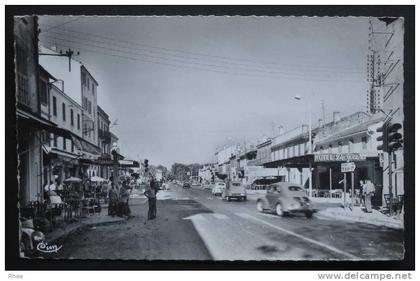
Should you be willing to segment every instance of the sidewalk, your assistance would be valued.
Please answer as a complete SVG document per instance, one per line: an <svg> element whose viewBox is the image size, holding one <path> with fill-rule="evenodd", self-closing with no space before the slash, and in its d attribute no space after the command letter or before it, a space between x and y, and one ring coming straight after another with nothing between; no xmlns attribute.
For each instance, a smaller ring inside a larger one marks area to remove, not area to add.
<svg viewBox="0 0 420 281"><path fill-rule="evenodd" d="M107 206L102 207L101 213L89 216L83 218L79 218L79 220L71 223L63 222L63 226L55 228L52 232L45 234L45 241L49 244L54 244L60 242L60 243L64 240L70 235L79 232L83 231L91 227L116 223L120 223L126 220L124 218L108 216L108 210Z"/></svg>
<svg viewBox="0 0 420 281"><path fill-rule="evenodd" d="M336 207L332 208L328 208L317 213L316 216L321 219L326 219L341 220L351 222L357 222L364 223L398 229L404 229L404 215L402 214L395 216L391 217L381 213L377 210L373 210L372 213L368 213L364 212L361 207L355 207L351 210L347 208L345 209L341 207Z"/></svg>

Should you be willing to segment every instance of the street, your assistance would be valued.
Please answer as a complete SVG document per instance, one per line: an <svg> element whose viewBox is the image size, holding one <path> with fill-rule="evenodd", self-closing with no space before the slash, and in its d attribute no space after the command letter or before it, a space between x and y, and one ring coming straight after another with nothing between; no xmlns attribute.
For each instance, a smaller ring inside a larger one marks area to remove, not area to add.
<svg viewBox="0 0 420 281"><path fill-rule="evenodd" d="M130 204L134 217L121 224L92 227L89 231L69 237L64 243L60 252L50 258L101 259L184 260L373 260L392 260L404 258L403 231L366 224L323 219L315 215L311 220L301 216L279 217L272 214L258 213L255 207L255 200L258 195L249 194L247 202L235 201L228 202L212 195L210 190L196 185L189 189L170 183L169 190L163 190L158 193L157 220L147 221L147 199L134 190Z"/></svg>

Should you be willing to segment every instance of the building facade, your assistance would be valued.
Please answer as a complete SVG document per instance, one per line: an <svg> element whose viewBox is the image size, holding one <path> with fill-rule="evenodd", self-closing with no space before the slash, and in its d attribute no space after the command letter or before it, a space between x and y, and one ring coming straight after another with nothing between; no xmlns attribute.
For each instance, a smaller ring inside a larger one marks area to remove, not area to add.
<svg viewBox="0 0 420 281"><path fill-rule="evenodd" d="M97 115L98 121L97 119L98 129L98 146L101 150L101 159L107 160L111 160L111 135L109 130L110 124L110 120L108 115L99 105L97 108ZM100 166L99 175L101 177L107 179L110 177L110 167L106 166Z"/></svg>
<svg viewBox="0 0 420 281"><path fill-rule="evenodd" d="M15 55L15 94L17 102L17 130L18 158L19 204L23 207L31 201L41 201L42 199L42 140L42 129L37 126L40 123L46 123L41 116L40 102L38 92L38 22L37 17L26 16L24 17L16 17L14 25Z"/></svg>

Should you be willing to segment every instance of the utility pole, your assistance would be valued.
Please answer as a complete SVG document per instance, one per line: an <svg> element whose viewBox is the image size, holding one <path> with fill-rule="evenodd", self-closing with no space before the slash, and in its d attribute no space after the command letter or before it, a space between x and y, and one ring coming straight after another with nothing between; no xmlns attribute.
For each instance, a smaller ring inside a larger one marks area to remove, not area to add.
<svg viewBox="0 0 420 281"><path fill-rule="evenodd" d="M39 55L50 56L68 57L69 65L69 72L71 72L71 60L74 55L74 51L73 50L69 48L64 54L62 50L60 50L59 54L55 53L39 53ZM77 55L81 54L80 53L79 50L76 54Z"/></svg>

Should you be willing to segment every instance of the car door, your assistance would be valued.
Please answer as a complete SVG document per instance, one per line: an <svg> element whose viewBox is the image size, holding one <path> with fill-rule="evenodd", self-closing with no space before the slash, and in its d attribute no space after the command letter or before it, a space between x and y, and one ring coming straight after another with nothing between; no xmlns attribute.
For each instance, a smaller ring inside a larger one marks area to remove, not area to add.
<svg viewBox="0 0 420 281"><path fill-rule="evenodd" d="M277 190L277 186L275 185L270 185L267 190L267 192L266 197L269 205L272 210L274 208L277 201L278 195Z"/></svg>

